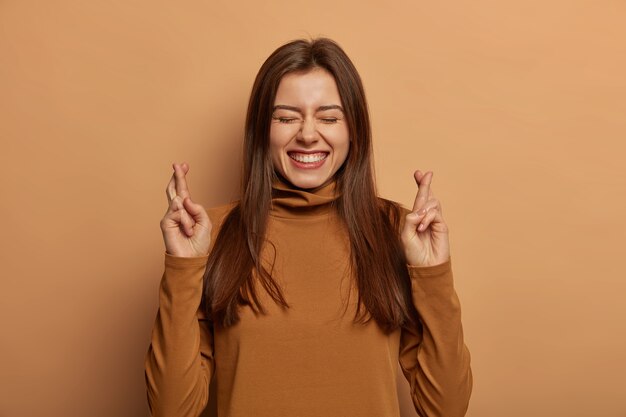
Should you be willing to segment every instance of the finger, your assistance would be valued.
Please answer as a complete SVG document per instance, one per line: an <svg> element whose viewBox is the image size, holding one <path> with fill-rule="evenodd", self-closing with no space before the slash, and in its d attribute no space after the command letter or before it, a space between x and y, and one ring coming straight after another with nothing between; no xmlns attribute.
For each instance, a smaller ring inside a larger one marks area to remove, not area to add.
<svg viewBox="0 0 626 417"><path fill-rule="evenodd" d="M405 229L408 228L408 230L415 230L418 224L424 217L428 210L432 207L436 206L438 203L437 199L432 201L427 201L426 205L422 206L419 210L415 211L410 211L406 214L405 223Z"/></svg>
<svg viewBox="0 0 626 417"><path fill-rule="evenodd" d="M166 195L168 199L168 205L171 205L172 200L174 199L176 195L175 184L175 174L173 173L169 182L166 188Z"/></svg>
<svg viewBox="0 0 626 417"><path fill-rule="evenodd" d="M168 214L168 218L175 222L178 225L182 224L181 215L182 215L182 211L178 210Z"/></svg>
<svg viewBox="0 0 626 417"><path fill-rule="evenodd" d="M433 185L429 186L429 193L428 200L435 198L434 192L433 191L432 186ZM424 175L425 174L418 170L417 170L420 182L423 177Z"/></svg>
<svg viewBox="0 0 626 417"><path fill-rule="evenodd" d="M208 220L208 215L204 208L201 204L194 203L191 199L192 198L188 198L183 201L184 208L190 215L194 221L203 225L208 226L209 221Z"/></svg>
<svg viewBox="0 0 626 417"><path fill-rule="evenodd" d="M181 218L181 225L182 223L184 233L188 236L192 236L193 234L193 228L195 224L195 223L187 211L183 208L183 209L179 210Z"/></svg>
<svg viewBox="0 0 626 417"><path fill-rule="evenodd" d="M422 219L424 215L419 215L415 212L409 212L405 217L404 225L401 234L402 238L406 240L411 239L415 235L418 225Z"/></svg>
<svg viewBox="0 0 626 417"><path fill-rule="evenodd" d="M439 215L439 211L437 207L436 207L429 209L421 221L417 229L417 230L421 232L427 229L434 219Z"/></svg>
<svg viewBox="0 0 626 417"><path fill-rule="evenodd" d="M422 175L420 170L414 172L414 177L418 186L418 191L414 203L412 211L416 212L423 207L428 200L430 183L431 183L433 173L430 171Z"/></svg>
<svg viewBox="0 0 626 417"><path fill-rule="evenodd" d="M181 225L184 233L189 236L193 235L193 226L196 224L192 221L190 224L185 218L185 217L189 218L189 214L184 210L179 210L172 213L168 214L168 218L171 220L181 228ZM188 225L191 224L191 227Z"/></svg>
<svg viewBox="0 0 626 417"><path fill-rule="evenodd" d="M190 196L186 181L186 177L185 176L188 171L189 166L185 163L181 164L174 164L174 168L175 172L174 174L176 182L176 194L183 199Z"/></svg>
<svg viewBox="0 0 626 417"><path fill-rule="evenodd" d="M422 208L417 211L417 214L422 215L424 215L431 210L437 208L440 212L441 210L441 206L439 200L438 200L434 198L430 198Z"/></svg>
<svg viewBox="0 0 626 417"><path fill-rule="evenodd" d="M176 196L172 201L170 208L169 217L177 221L187 235L193 234L193 227L196 223L189 214L186 210L184 206L183 200L180 196Z"/></svg>
<svg viewBox="0 0 626 417"><path fill-rule="evenodd" d="M180 196L175 196L171 201L166 212L166 215L170 215L178 211L183 207L182 202L182 198L181 200Z"/></svg>
<svg viewBox="0 0 626 417"><path fill-rule="evenodd" d="M176 169L175 164L172 164L173 169L174 171L168 184L166 187L166 195L168 199L168 204L171 204L171 202L176 195L177 195L176 190ZM189 166L185 163L184 162L182 166L184 169L184 173L188 172Z"/></svg>
<svg viewBox="0 0 626 417"><path fill-rule="evenodd" d="M168 209L167 213L163 216L162 222L166 222L168 224L175 223L176 225L180 225L181 223L181 211L179 210L172 210Z"/></svg>

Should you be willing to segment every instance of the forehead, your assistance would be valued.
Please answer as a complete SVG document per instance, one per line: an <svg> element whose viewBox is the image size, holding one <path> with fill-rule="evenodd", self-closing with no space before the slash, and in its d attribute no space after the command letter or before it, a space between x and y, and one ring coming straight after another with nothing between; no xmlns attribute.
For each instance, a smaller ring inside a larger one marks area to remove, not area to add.
<svg viewBox="0 0 626 417"><path fill-rule="evenodd" d="M276 93L275 104L283 104L312 105L324 102L323 104L341 104L340 96L338 90L334 77L327 70L320 68L315 68L306 72L292 72L287 74L282 77Z"/></svg>

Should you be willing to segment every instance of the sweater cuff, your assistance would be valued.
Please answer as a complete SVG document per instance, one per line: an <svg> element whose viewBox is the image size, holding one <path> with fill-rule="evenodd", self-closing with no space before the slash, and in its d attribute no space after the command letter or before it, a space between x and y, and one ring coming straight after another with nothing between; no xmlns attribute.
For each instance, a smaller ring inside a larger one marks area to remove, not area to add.
<svg viewBox="0 0 626 417"><path fill-rule="evenodd" d="M175 269L184 269L192 267L206 266L208 260L209 254L195 257L181 257L172 255L164 251L164 266Z"/></svg>
<svg viewBox="0 0 626 417"><path fill-rule="evenodd" d="M408 264L407 263L407 267L411 276L420 277L437 277L448 274L451 270L451 256L444 262L439 264L427 266L419 266Z"/></svg>

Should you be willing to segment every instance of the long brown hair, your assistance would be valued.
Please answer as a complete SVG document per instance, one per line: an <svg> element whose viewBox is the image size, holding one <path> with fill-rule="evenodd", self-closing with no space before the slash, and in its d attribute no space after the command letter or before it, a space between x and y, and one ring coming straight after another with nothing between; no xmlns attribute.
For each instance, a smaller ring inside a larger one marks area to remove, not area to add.
<svg viewBox="0 0 626 417"><path fill-rule="evenodd" d="M272 299L285 308L290 308L276 282L262 264L260 253L264 239L275 174L269 151L269 136L271 116L276 93L281 79L285 74L296 71L305 72L319 66L333 75L342 101L351 141L347 159L335 175L337 188L341 193L336 205L338 215L348 231L351 251L350 267L357 284L358 300L355 322L366 323L373 318L385 332L390 332L401 326L416 325L417 313L411 299L411 284L399 235L401 209L397 203L377 196L373 170L371 132L368 108L363 86L356 68L341 47L330 38L298 39L285 44L274 51L261 66L253 85L247 110L244 135L243 171L241 181L241 199L225 217L209 257L204 277L204 303L208 319L227 327L239 322L238 305L248 305L256 312L266 312L258 299L253 282L253 267L258 273L259 281Z"/></svg>

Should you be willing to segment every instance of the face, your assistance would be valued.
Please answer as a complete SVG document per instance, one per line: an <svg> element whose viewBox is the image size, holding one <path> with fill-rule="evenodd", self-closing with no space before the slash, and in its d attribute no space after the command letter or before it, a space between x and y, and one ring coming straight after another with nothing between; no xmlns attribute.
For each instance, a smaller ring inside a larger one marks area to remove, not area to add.
<svg viewBox="0 0 626 417"><path fill-rule="evenodd" d="M270 151L274 168L278 172L295 187L306 189L314 188L328 183L347 158L350 142L348 128L341 104L341 100L334 77L327 70L315 68L305 73L299 72L289 73L282 77L276 95L270 130Z"/></svg>

